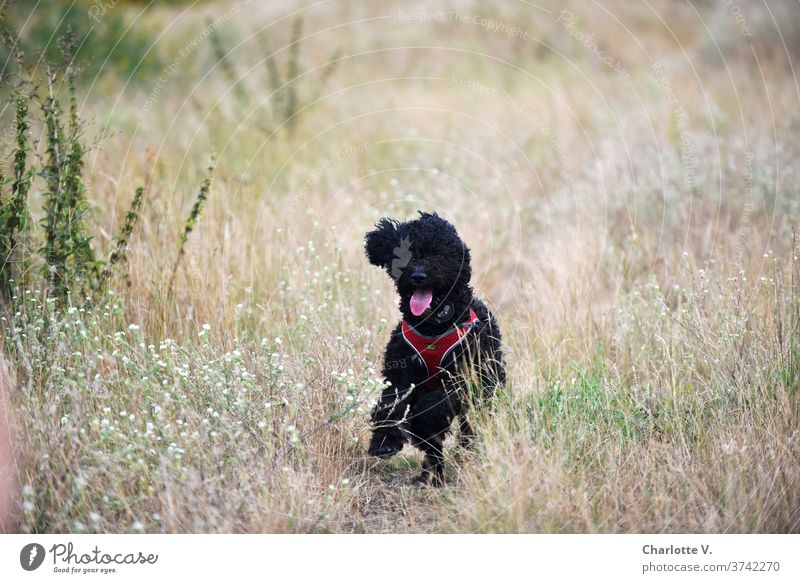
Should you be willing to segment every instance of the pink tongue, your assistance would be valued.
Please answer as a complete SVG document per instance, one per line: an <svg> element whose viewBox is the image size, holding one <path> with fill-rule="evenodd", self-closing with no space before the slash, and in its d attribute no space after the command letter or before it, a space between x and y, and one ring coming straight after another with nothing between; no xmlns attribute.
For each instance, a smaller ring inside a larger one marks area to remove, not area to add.
<svg viewBox="0 0 800 583"><path fill-rule="evenodd" d="M416 290L413 294L410 300L410 307L412 312L415 316L419 316L425 312L429 307L432 301L433 295L431 290Z"/></svg>

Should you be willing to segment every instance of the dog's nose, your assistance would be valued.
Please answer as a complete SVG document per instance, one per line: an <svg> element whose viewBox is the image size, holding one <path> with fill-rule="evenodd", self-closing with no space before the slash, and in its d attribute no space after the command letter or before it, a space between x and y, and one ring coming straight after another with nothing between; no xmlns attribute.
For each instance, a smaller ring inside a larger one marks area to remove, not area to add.
<svg viewBox="0 0 800 583"><path fill-rule="evenodd" d="M419 285L425 282L427 278L427 274L423 272L418 270L413 272L410 276L411 279L414 284Z"/></svg>

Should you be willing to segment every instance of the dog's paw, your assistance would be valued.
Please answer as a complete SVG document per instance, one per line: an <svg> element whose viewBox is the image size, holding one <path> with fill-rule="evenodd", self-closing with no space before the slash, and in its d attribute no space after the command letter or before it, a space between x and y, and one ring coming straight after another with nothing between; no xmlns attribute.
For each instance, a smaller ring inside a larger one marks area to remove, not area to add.
<svg viewBox="0 0 800 583"><path fill-rule="evenodd" d="M428 470L423 470L421 473L411 480L411 485L418 487L443 487L445 484L443 472L432 472Z"/></svg>
<svg viewBox="0 0 800 583"><path fill-rule="evenodd" d="M400 438L390 435L374 435L373 437L368 451L369 455L383 459L387 459L402 451L405 442Z"/></svg>
<svg viewBox="0 0 800 583"><path fill-rule="evenodd" d="M475 435L471 434L464 434L462 433L459 437L458 443L459 447L463 450L469 451L474 450L475 443L476 439Z"/></svg>
<svg viewBox="0 0 800 583"><path fill-rule="evenodd" d="M413 478L410 482L410 486L423 487L428 487L430 484L430 473L426 471L422 471L422 472Z"/></svg>
<svg viewBox="0 0 800 583"><path fill-rule="evenodd" d="M398 453L403 448L392 445L386 445L375 448L370 448L369 455L383 459L388 459Z"/></svg>

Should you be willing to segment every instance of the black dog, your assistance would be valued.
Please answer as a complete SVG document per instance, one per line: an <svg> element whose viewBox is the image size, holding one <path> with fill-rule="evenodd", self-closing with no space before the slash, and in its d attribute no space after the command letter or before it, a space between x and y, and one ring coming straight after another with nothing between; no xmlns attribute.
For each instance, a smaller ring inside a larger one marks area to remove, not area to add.
<svg viewBox="0 0 800 583"><path fill-rule="evenodd" d="M383 373L388 383L372 413L373 431L369 454L386 459L400 451L409 436L413 444L424 452L423 471L416 481L440 486L443 482L443 442L455 416L460 418L461 443L467 446L474 433L466 417L469 387L479 387L473 394L479 400L492 397L496 387L505 383L505 372L501 352L501 336L497 323L485 305L473 296L469 250L451 224L436 214L421 213L419 219L402 223L386 218L380 220L365 239L366 254L370 262L385 269L395 281L403 318L392 334L385 352Z"/></svg>

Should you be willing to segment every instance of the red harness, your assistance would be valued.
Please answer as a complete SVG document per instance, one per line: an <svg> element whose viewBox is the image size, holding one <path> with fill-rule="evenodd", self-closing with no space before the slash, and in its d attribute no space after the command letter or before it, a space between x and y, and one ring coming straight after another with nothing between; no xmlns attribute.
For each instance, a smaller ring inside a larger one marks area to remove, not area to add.
<svg viewBox="0 0 800 583"><path fill-rule="evenodd" d="M467 334L479 321L474 311L470 307L470 319L455 327L452 331L439 336L432 337L421 335L403 319L402 324L402 335L406 342L413 348L424 364L428 374L427 379L421 384L428 388L442 388L444 383L440 373L442 369L441 365L447 355L466 338Z"/></svg>

